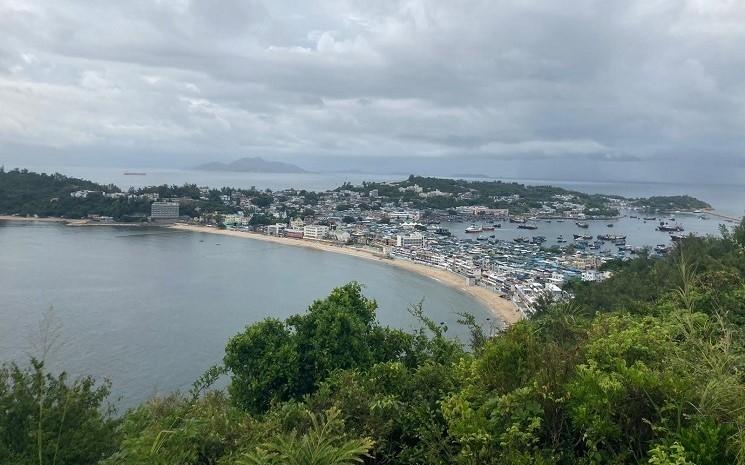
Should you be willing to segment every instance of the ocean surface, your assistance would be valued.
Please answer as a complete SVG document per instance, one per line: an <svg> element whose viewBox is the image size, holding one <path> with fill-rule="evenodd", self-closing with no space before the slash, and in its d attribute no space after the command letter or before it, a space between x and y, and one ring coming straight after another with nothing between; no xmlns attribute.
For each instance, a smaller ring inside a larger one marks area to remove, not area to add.
<svg viewBox="0 0 745 465"><path fill-rule="evenodd" d="M192 183L214 187L225 187L271 189L293 188L320 191L336 188L346 182L360 184L364 181L397 181L405 179L408 175L400 174L323 173L283 174L216 172L176 169L130 168L132 169L73 166L60 167L38 166L26 166L32 171L52 173L57 172L105 184L112 183L123 189L155 185ZM634 198L661 195L691 195L709 203L720 213L741 218L745 212L745 185L723 184L704 180L700 183L646 182L630 182L546 179L501 178L506 182L516 182L532 185L550 185L588 193L613 194ZM124 175L125 171L146 172L145 176ZM496 180L500 178L464 178L471 180Z"/></svg>
<svg viewBox="0 0 745 465"><path fill-rule="evenodd" d="M495 324L487 309L470 297L430 279L387 265L348 256L245 239L156 228L96 227L70 227L52 223L0 221L0 361L22 361L40 353L39 324L45 325L55 341L47 359L53 369L64 369L74 375L88 374L112 380L114 397L121 397L120 405L123 409L156 394L187 389L203 371L221 360L226 341L249 324L267 317L283 318L304 311L313 300L325 297L332 288L354 280L365 284L365 293L379 302L378 319L384 324L406 329L419 327L406 308L423 300L425 312L436 321L448 324L448 333L466 341L466 332L456 322L455 312L469 311L487 326Z"/></svg>

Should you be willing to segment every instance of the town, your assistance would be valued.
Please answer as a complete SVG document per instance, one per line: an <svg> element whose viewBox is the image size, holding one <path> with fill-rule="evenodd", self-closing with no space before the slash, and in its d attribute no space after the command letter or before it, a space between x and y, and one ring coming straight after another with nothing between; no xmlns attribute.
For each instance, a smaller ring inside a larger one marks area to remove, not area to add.
<svg viewBox="0 0 745 465"><path fill-rule="evenodd" d="M288 240L311 241L359 250L390 260L404 260L457 274L465 285L482 287L512 302L523 316L530 316L542 302L568 298L565 284L572 280L595 281L606 279L611 273L603 270L603 264L615 259L627 260L636 253L665 254L671 246L666 243L647 248L628 245L622 231L592 235L587 233L588 222L605 223L627 216L652 224L648 227L670 234L667 242L682 237L683 227L672 218L663 220L665 213L685 211L702 217L709 204L688 196L627 199L619 196L588 194L550 186L533 186L497 181L475 181L411 176L403 181L349 184L327 191L214 188L194 185L154 186L123 191L116 187L64 176L31 173L25 170L0 171L8 192L0 201L0 213L21 216L67 218L81 224L117 224L170 225L176 223L278 237ZM571 224L573 234L545 237L550 222ZM529 235L497 238L496 229L524 232Z"/></svg>
<svg viewBox="0 0 745 465"><path fill-rule="evenodd" d="M218 196L227 212L203 212L196 216L179 216L179 206L192 200L183 198L160 199L152 204L151 220L155 222L181 221L192 224L305 241L319 241L341 247L351 247L393 260L405 260L455 273L469 286L480 286L511 302L523 317L529 317L542 302L562 300L570 296L561 289L568 280L599 281L611 276L609 271L600 271L603 264L613 259L628 259L631 254L641 251L625 245L625 236L602 235L592 242L592 236L578 235L566 246L543 248L544 236L521 237L510 241L497 239L488 233L507 223L518 223L518 228L533 229L536 221L575 221L580 229L588 219L606 219L619 214L619 209L640 208L634 202L617 197L603 197L567 192L542 192L540 200L516 193L483 198L478 189L463 189L464 184L458 183L457 193L421 186L413 176L406 182L368 184L361 186L345 185L335 190L317 193L293 189L261 192L223 189ZM464 232L480 234L464 238L457 237L442 224L473 224ZM447 208L435 208L427 200L451 199ZM612 255L608 249L600 250L600 244L607 241L619 248L618 252ZM203 200L210 199L210 189L201 186L200 195ZM650 252L661 254L667 251L667 246L659 246ZM530 189L520 185L521 190L532 193ZM474 203L484 199L488 205ZM433 178L423 178L424 184Z"/></svg>

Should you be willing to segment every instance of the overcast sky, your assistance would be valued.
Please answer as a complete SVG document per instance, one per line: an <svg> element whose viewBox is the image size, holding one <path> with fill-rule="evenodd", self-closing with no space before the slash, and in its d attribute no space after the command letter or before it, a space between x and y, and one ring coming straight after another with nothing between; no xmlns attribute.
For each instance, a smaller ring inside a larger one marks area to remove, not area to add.
<svg viewBox="0 0 745 465"><path fill-rule="evenodd" d="M64 1L0 0L0 158L35 162L37 157L72 159L83 153L102 161L127 158L150 161L224 159L254 155L317 166L324 161L384 160L443 159L477 170L480 166L550 166L558 163L571 169L604 164L629 174L646 164L664 172L733 174L745 164L745 2L738 0L515 0L455 1L331 0L327 1L193 0Z"/></svg>

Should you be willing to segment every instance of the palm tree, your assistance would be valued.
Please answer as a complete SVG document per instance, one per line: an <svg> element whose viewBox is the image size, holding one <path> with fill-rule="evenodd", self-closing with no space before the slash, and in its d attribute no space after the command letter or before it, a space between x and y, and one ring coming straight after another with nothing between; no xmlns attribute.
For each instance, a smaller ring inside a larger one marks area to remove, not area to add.
<svg viewBox="0 0 745 465"><path fill-rule="evenodd" d="M257 448L255 452L246 454L237 464L242 465L350 465L363 462L363 457L367 456L374 443L368 438L345 440L343 436L337 432L336 426L342 423L338 418L339 412L335 409L330 409L326 416L310 414L311 426L308 432L302 435L295 432L279 437L273 441Z"/></svg>

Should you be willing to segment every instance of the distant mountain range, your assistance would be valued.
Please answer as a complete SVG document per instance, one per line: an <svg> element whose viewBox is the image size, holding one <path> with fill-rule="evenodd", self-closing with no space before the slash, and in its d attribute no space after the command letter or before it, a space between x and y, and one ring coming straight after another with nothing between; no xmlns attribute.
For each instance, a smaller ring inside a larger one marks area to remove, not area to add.
<svg viewBox="0 0 745 465"><path fill-rule="evenodd" d="M275 161L271 161L258 157L246 157L228 163L218 162L212 162L196 166L194 169L205 171L251 172L260 173L306 173L307 171L295 165L288 163Z"/></svg>

